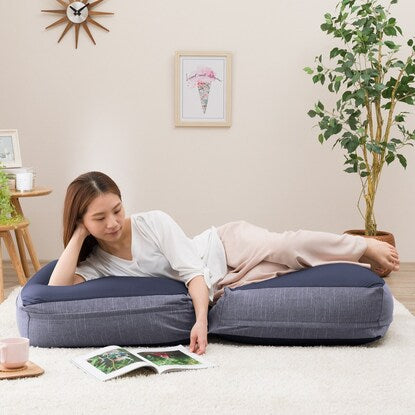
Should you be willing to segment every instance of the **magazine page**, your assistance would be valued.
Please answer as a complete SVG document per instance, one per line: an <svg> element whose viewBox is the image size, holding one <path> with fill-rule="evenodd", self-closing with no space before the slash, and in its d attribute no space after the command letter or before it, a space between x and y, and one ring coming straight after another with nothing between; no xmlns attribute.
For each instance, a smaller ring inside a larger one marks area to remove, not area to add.
<svg viewBox="0 0 415 415"><path fill-rule="evenodd" d="M158 373L162 373L172 371L176 371L192 369L199 369L212 367L216 366L200 356L191 352L181 344L177 346L149 348L141 348L134 351L135 355L148 362L155 367Z"/></svg>
<svg viewBox="0 0 415 415"><path fill-rule="evenodd" d="M140 357L122 347L118 346L112 345L91 352L71 359L73 363L86 372L96 377L102 381L105 381L124 374L141 367L150 367L154 368L153 364L147 360Z"/></svg>

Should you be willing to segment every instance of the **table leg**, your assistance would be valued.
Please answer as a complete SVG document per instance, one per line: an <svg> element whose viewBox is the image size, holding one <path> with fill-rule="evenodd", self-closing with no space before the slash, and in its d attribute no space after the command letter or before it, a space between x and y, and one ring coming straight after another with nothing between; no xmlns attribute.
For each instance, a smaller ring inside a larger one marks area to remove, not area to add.
<svg viewBox="0 0 415 415"><path fill-rule="evenodd" d="M19 214L24 217L22 209L18 198L12 197L11 200L12 203L15 208L17 214Z"/></svg>
<svg viewBox="0 0 415 415"><path fill-rule="evenodd" d="M16 239L20 256L22 267L23 267L26 278L29 279L31 277L27 261L24 243L23 237L24 229L16 229L15 232Z"/></svg>
<svg viewBox="0 0 415 415"><path fill-rule="evenodd" d="M22 230L23 238L24 238L28 251L32 261L33 267L34 265L35 272L39 271L41 267L33 245L32 240L29 233L28 227L27 227L23 229Z"/></svg>
<svg viewBox="0 0 415 415"><path fill-rule="evenodd" d="M14 245L13 240L9 231L3 233L3 235L7 249L9 253L10 258L16 271L19 282L21 286L25 285L27 281L25 277L23 269L19 258L16 252Z"/></svg>
<svg viewBox="0 0 415 415"><path fill-rule="evenodd" d="M0 236L0 303L4 301L4 280L3 273L2 258L2 254L1 239L2 239Z"/></svg>

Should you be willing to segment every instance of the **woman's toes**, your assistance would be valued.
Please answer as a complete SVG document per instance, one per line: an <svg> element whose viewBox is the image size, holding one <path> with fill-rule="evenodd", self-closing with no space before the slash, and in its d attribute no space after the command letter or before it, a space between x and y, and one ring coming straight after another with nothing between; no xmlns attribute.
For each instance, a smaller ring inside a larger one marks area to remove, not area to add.
<svg viewBox="0 0 415 415"><path fill-rule="evenodd" d="M395 247L389 243L369 238L367 242L368 247L366 251L359 261L362 262L366 262L370 263L373 270L380 275L388 272L395 271L399 270L399 256L397 251Z"/></svg>
<svg viewBox="0 0 415 415"><path fill-rule="evenodd" d="M394 255L398 256L398 254L397 250L391 250L391 253Z"/></svg>
<svg viewBox="0 0 415 415"><path fill-rule="evenodd" d="M381 276L385 273L386 273L387 270L384 268L379 268L375 267L373 271L378 275Z"/></svg>

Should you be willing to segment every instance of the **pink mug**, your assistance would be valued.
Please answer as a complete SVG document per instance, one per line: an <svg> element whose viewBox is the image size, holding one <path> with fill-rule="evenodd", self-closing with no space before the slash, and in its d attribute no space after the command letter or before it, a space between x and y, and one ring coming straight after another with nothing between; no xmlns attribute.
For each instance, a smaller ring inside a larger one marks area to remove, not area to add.
<svg viewBox="0 0 415 415"><path fill-rule="evenodd" d="M10 338L0 339L0 364L9 369L14 369L23 367L29 359L29 339L22 337L18 337L14 338Z"/></svg>

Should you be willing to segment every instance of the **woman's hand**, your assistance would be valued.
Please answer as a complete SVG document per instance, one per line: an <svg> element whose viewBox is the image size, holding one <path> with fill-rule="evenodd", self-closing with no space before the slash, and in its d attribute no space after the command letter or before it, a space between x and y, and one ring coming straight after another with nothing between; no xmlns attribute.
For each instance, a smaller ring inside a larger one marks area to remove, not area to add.
<svg viewBox="0 0 415 415"><path fill-rule="evenodd" d="M82 222L83 221L77 221L77 226L75 230L73 235L76 235L83 239L85 239L90 233Z"/></svg>
<svg viewBox="0 0 415 415"><path fill-rule="evenodd" d="M59 286L69 286L74 285L75 279L75 273L80 252L85 239L90 233L80 220L78 223L69 241L54 268L49 280L48 285Z"/></svg>
<svg viewBox="0 0 415 415"><path fill-rule="evenodd" d="M190 336L190 344L189 348L190 352L196 353L196 354L200 355L205 353L207 345L207 323L200 321L196 321L191 331Z"/></svg>

